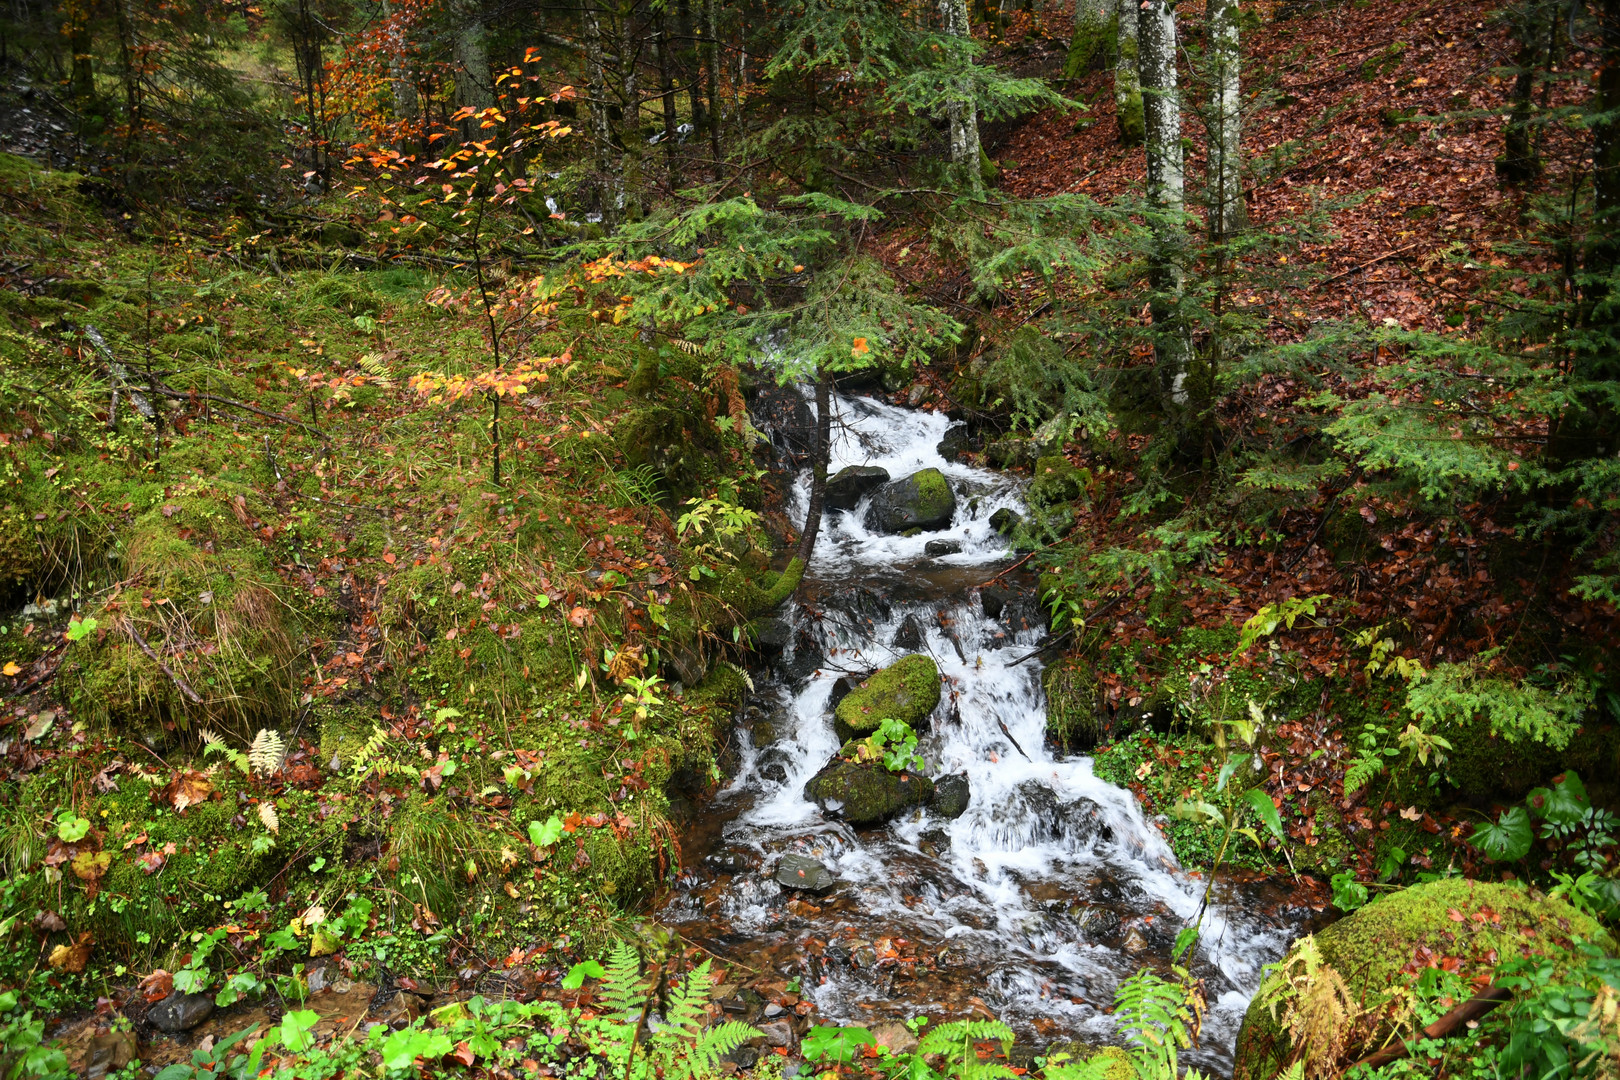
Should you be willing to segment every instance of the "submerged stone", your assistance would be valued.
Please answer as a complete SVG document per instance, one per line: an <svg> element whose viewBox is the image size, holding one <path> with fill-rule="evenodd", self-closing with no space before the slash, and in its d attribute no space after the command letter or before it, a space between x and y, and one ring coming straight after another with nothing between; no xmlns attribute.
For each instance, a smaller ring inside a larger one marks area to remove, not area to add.
<svg viewBox="0 0 1620 1080"><path fill-rule="evenodd" d="M952 462L960 462L964 453L978 450L982 440L965 424L959 424L949 429L942 440L937 445L937 452L946 460Z"/></svg>
<svg viewBox="0 0 1620 1080"><path fill-rule="evenodd" d="M805 797L819 806L825 814L856 824L874 824L888 819L909 808L927 803L934 792L934 784L926 778L906 773L892 773L880 764L862 764L836 760L805 784Z"/></svg>
<svg viewBox="0 0 1620 1080"><path fill-rule="evenodd" d="M849 511L854 509L863 497L890 481L891 477L886 469L874 466L848 466L827 480L824 497L824 504L828 509Z"/></svg>
<svg viewBox="0 0 1620 1080"><path fill-rule="evenodd" d="M831 890L836 885L836 878L828 868L817 860L804 856L788 854L781 859L774 877L777 883L787 888L819 893Z"/></svg>
<svg viewBox="0 0 1620 1080"><path fill-rule="evenodd" d="M866 527L875 531L892 534L904 534L913 531L931 531L948 527L956 508L955 495L943 474L937 469L924 469L905 478L882 486L875 493L865 518Z"/></svg>
<svg viewBox="0 0 1620 1080"><path fill-rule="evenodd" d="M928 541L924 546L925 554L931 556L941 556L961 553L962 549L961 541L940 539Z"/></svg>
<svg viewBox="0 0 1620 1080"><path fill-rule="evenodd" d="M869 677L840 701L836 708L836 718L855 732L866 733L875 730L884 719L900 720L916 728L923 726L940 700L939 671L932 658L920 653L906 657Z"/></svg>

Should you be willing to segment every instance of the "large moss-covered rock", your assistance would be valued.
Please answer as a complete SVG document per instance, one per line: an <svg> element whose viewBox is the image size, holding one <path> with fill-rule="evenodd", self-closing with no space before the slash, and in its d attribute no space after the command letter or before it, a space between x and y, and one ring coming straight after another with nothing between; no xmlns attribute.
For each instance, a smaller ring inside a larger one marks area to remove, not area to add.
<svg viewBox="0 0 1620 1080"><path fill-rule="evenodd" d="M836 718L851 731L862 734L875 730L884 719L901 720L915 728L921 728L941 699L938 667L929 655L917 654L905 658L871 676L839 701L836 710Z"/></svg>
<svg viewBox="0 0 1620 1080"><path fill-rule="evenodd" d="M1416 886L1385 897L1318 933L1315 938L1323 959L1345 979L1351 998L1370 1010L1390 999L1393 989L1411 983L1413 976L1403 971L1420 946L1463 961L1465 973L1487 972L1497 961L1529 951L1557 959L1576 939L1594 941L1611 951L1615 945L1598 923L1560 900L1551 900L1516 883L1498 884L1451 878ZM1287 1037L1262 1001L1265 984L1247 1011L1237 1042L1233 1080L1269 1080L1280 1072L1289 1052Z"/></svg>
<svg viewBox="0 0 1620 1080"><path fill-rule="evenodd" d="M956 498L947 480L939 470L930 468L885 485L876 491L865 519L866 528L885 533L906 533L915 530L927 531L942 529L949 525L956 508Z"/></svg>
<svg viewBox="0 0 1620 1080"><path fill-rule="evenodd" d="M846 511L853 510L864 496L890 481L890 474L886 469L875 466L847 466L827 480L824 497L825 506L829 509Z"/></svg>
<svg viewBox="0 0 1620 1080"><path fill-rule="evenodd" d="M1091 478L1088 470L1077 468L1061 455L1053 455L1040 458L1036 463L1029 496L1032 504L1039 507L1054 506L1077 499L1090 483Z"/></svg>
<svg viewBox="0 0 1620 1080"><path fill-rule="evenodd" d="M926 778L903 772L894 774L878 763L857 763L837 759L806 783L805 798L817 803L824 813L841 818L852 824L872 824L886 820L911 807L927 803L934 793L934 784Z"/></svg>

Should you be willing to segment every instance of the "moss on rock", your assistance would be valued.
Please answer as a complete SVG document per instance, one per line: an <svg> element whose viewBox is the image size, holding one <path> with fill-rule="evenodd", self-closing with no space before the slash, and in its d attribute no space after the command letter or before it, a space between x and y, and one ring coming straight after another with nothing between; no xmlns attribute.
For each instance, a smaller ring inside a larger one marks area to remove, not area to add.
<svg viewBox="0 0 1620 1080"><path fill-rule="evenodd" d="M1095 747L1103 736L1103 717L1095 672L1080 658L1071 657L1047 667L1041 678L1047 701L1047 734L1054 744L1068 751L1084 751Z"/></svg>
<svg viewBox="0 0 1620 1080"><path fill-rule="evenodd" d="M906 533L912 530L934 530L948 527L956 508L955 496L943 474L937 469L929 468L885 485L874 493L865 521L867 528L886 533Z"/></svg>
<svg viewBox="0 0 1620 1080"><path fill-rule="evenodd" d="M923 726L940 700L939 672L936 663L927 655L917 654L905 658L871 676L838 703L836 718L853 731L862 734L875 730L884 719L900 720L916 728Z"/></svg>
<svg viewBox="0 0 1620 1080"><path fill-rule="evenodd" d="M1450 878L1419 885L1380 899L1315 935L1322 958L1344 977L1351 997L1365 1009L1377 1009L1413 977L1402 971L1421 945L1463 961L1465 975L1473 967L1490 968L1500 958L1534 953L1558 959L1576 939L1593 941L1612 951L1615 943L1597 922L1562 901L1549 899L1516 883L1500 884ZM1234 1080L1268 1080L1281 1071L1290 1051L1285 1035L1262 1000L1266 983L1249 1008L1237 1041Z"/></svg>
<svg viewBox="0 0 1620 1080"><path fill-rule="evenodd" d="M927 778L903 772L894 774L879 764L849 762L837 760L810 780L805 787L805 797L819 804L823 811L853 824L872 824L888 819L911 807L923 805L934 795L934 784Z"/></svg>

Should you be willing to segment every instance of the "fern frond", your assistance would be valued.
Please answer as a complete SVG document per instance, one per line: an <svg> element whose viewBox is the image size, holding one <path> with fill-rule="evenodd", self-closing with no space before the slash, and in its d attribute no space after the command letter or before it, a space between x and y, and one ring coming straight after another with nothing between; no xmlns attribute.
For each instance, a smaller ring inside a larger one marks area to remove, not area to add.
<svg viewBox="0 0 1620 1080"><path fill-rule="evenodd" d="M993 1040L1009 1045L1015 1037L1014 1032L1005 1024L996 1020L974 1019L955 1021L941 1025L924 1035L919 1044L918 1052L923 1055L934 1054L949 1054L960 1051L964 1044Z"/></svg>
<svg viewBox="0 0 1620 1080"><path fill-rule="evenodd" d="M707 1032L691 1047L689 1054L692 1064L692 1075L697 1076L711 1075L719 1070L722 1056L733 1051L751 1039L762 1035L760 1031L740 1021L732 1020L720 1024Z"/></svg>
<svg viewBox="0 0 1620 1080"><path fill-rule="evenodd" d="M670 990L664 1016L666 1025L679 1029L694 1037L700 1032L707 1017L706 1007L708 1003L712 986L710 975L711 960L706 959Z"/></svg>
<svg viewBox="0 0 1620 1080"><path fill-rule="evenodd" d="M280 770L286 755L286 750L284 742L279 734L266 728L261 728L255 737L249 749L248 760L253 771L259 775L267 777Z"/></svg>
<svg viewBox="0 0 1620 1080"><path fill-rule="evenodd" d="M279 834L279 817L272 803L261 801L258 805L258 815L261 821L272 834Z"/></svg>
<svg viewBox="0 0 1620 1080"><path fill-rule="evenodd" d="M755 687L750 675L742 666L728 660L722 660L721 663L735 671L740 676L750 693L755 691Z"/></svg>
<svg viewBox="0 0 1620 1080"><path fill-rule="evenodd" d="M646 990L640 979L640 958L636 949L622 941L615 943L605 966L607 972L598 990L598 996L608 1012L627 1019L639 1015L647 1000Z"/></svg>
<svg viewBox="0 0 1620 1080"><path fill-rule="evenodd" d="M250 774L251 768L248 756L228 745L220 734L210 729L204 729L201 734L204 744L204 755L217 754L222 755L245 775Z"/></svg>
<svg viewBox="0 0 1620 1080"><path fill-rule="evenodd" d="M696 356L703 355L708 351L706 347L683 339L672 338L669 343L675 348L687 354Z"/></svg>

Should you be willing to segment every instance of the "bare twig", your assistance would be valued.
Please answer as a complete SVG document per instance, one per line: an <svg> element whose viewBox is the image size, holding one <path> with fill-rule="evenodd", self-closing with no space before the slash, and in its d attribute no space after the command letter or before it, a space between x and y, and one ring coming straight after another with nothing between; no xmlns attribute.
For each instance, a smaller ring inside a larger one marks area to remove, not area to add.
<svg viewBox="0 0 1620 1080"><path fill-rule="evenodd" d="M146 656L156 664L194 704L203 704L203 700L182 677L178 675L160 658L132 623L126 623L126 631Z"/></svg>

